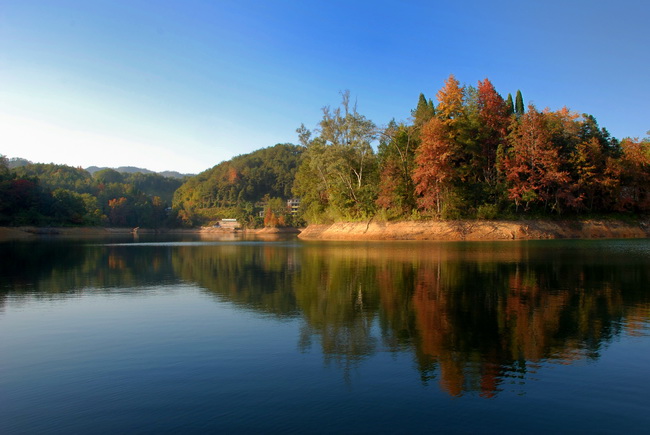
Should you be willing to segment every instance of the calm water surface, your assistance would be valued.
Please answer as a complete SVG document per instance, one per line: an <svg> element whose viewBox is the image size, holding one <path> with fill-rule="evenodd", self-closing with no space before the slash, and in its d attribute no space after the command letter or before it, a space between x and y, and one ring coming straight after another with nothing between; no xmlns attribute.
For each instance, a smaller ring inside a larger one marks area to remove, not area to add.
<svg viewBox="0 0 650 435"><path fill-rule="evenodd" d="M495 243L310 243L295 241L166 241L144 240L11 242L0 244L0 433L93 433L176 432L281 433L554 432L647 433L650 423L650 241L562 241Z"/></svg>

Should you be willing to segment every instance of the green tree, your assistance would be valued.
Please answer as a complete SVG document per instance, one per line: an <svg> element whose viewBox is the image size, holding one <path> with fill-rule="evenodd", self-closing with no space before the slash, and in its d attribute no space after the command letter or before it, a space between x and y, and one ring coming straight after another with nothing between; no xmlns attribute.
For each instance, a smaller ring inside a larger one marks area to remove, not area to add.
<svg viewBox="0 0 650 435"><path fill-rule="evenodd" d="M39 179L39 183L43 188L52 190L63 189L80 193L91 193L94 188L94 182L90 174L85 170L65 165L34 163L28 163L15 168L14 171L18 178L31 178L35 177Z"/></svg>
<svg viewBox="0 0 650 435"><path fill-rule="evenodd" d="M519 116L523 115L525 111L525 108L522 94L520 90L517 90L516 96L515 99L515 107L514 105L515 113L518 117Z"/></svg>
<svg viewBox="0 0 650 435"><path fill-rule="evenodd" d="M508 93L506 101L506 105L508 114L511 115L515 113L514 104L513 99L511 93Z"/></svg>
<svg viewBox="0 0 650 435"><path fill-rule="evenodd" d="M374 210L377 191L377 159L370 144L376 139L376 127L374 123L357 112L356 104L351 106L349 91L344 91L342 95L341 106L334 109L323 107L323 117L319 124L318 135L308 143L305 158L302 163L294 187L294 192L299 195L305 193L309 186L314 186L313 178L319 180L319 189L323 194L316 197L311 195L306 199L310 202L304 205L313 211L318 208L329 209L337 218L359 218L371 215ZM309 137L302 127L297 130L301 138ZM311 201L318 201L318 205L314 205Z"/></svg>
<svg viewBox="0 0 650 435"><path fill-rule="evenodd" d="M119 172L113 169L108 168L96 172L93 177L100 183L106 184L113 183L124 183L124 176Z"/></svg>
<svg viewBox="0 0 650 435"><path fill-rule="evenodd" d="M86 204L81 194L64 189L58 189L52 192L52 196L54 200L52 204L52 216L58 225L79 225L84 223L84 217L87 213L86 208Z"/></svg>
<svg viewBox="0 0 650 435"><path fill-rule="evenodd" d="M47 216L51 201L51 196L47 194L38 183L38 179L11 178L0 182L0 225L36 225L47 224Z"/></svg>
<svg viewBox="0 0 650 435"><path fill-rule="evenodd" d="M408 126L391 121L384 131L380 142L378 155L380 164L380 178L377 205L385 209L391 210L398 216L406 216L416 207L415 194L415 188L412 177L413 170L415 166L415 153L420 141L419 137L420 131L416 126Z"/></svg>
<svg viewBox="0 0 650 435"><path fill-rule="evenodd" d="M0 182L8 179L12 177L11 176L8 165L8 160L5 156L0 154Z"/></svg>
<svg viewBox="0 0 650 435"><path fill-rule="evenodd" d="M413 123L415 127L420 127L432 118L435 114L435 109L432 101L426 99L423 93L420 93L416 109L412 111Z"/></svg>

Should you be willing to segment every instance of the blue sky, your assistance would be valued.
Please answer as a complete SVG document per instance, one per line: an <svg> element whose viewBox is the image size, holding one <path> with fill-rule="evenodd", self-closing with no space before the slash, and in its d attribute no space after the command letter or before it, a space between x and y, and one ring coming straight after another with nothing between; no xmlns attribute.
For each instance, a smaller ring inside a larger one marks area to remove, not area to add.
<svg viewBox="0 0 650 435"><path fill-rule="evenodd" d="M360 113L382 126L392 119L407 121L421 91L431 99L452 72L463 84L475 85L487 76L503 96L521 89L525 102L556 110L565 105L578 113L590 113L616 137L645 137L650 125L647 106L650 99L650 34L647 30L650 2L643 0L595 1L337 1L148 1L130 0L54 1L4 0L0 5L0 154L42 162L64 163L75 166L130 166L198 173L236 155L284 142L298 143L295 130L301 123L315 129L325 105L338 106L341 91L349 89Z"/></svg>

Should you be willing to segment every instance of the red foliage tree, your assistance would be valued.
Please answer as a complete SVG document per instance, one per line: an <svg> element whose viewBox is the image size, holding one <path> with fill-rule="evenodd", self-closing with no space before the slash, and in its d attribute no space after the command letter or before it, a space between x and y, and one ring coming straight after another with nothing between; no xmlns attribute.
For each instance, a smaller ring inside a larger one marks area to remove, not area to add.
<svg viewBox="0 0 650 435"><path fill-rule="evenodd" d="M386 159L382 164L380 175L379 189L376 204L381 207L386 209L395 208L397 205L397 189L400 176L400 171L397 162L393 159Z"/></svg>
<svg viewBox="0 0 650 435"><path fill-rule="evenodd" d="M480 126L480 139L483 168L483 178L488 184L493 185L496 183L496 177L497 173L496 168L497 150L500 145L505 144L507 135L507 129L510 122L510 117L508 107L504 99L498 94L490 81L487 79L478 82L478 102Z"/></svg>
<svg viewBox="0 0 650 435"><path fill-rule="evenodd" d="M540 203L554 211L560 213L564 204L570 204L574 201L569 184L569 174L561 169L561 162L559 150L552 141L551 132L548 127L546 114L538 112L534 106L529 106L528 112L521 116L520 121L509 137L511 148L505 163L507 178L510 186L508 190L509 198L514 200L517 209L523 204L526 210L534 203Z"/></svg>
<svg viewBox="0 0 650 435"><path fill-rule="evenodd" d="M444 121L438 118L432 118L423 128L421 134L421 143L416 156L416 166L412 176L415 184L415 191L418 196L418 204L421 209L435 211L440 214L445 196L449 191L454 175L453 160L455 153L455 143L451 137L449 128Z"/></svg>

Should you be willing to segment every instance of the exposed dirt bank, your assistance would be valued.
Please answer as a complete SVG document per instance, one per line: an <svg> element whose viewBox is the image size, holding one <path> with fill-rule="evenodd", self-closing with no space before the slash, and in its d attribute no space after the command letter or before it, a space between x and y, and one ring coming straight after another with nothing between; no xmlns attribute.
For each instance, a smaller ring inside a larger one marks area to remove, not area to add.
<svg viewBox="0 0 650 435"><path fill-rule="evenodd" d="M284 227L282 228L264 228L258 229L246 230L246 233L257 234L255 235L274 234L297 234L301 232L301 230L297 228L291 227Z"/></svg>
<svg viewBox="0 0 650 435"><path fill-rule="evenodd" d="M158 230L138 228L136 232L131 228L76 227L60 227L54 228L30 227L0 227L0 241L17 240L35 238L42 236L87 237L97 237L126 236L134 234L140 235L155 234L169 234L173 235L186 234L196 234L208 237L217 237L230 236L235 237L239 234L262 236L275 236L285 234L297 234L301 230L294 228L266 228L254 230L238 230L214 227L206 227L187 229L162 229Z"/></svg>
<svg viewBox="0 0 650 435"><path fill-rule="evenodd" d="M650 220L646 219L636 222L627 222L616 220L578 220L556 221L535 220L527 221L419 221L377 222L373 221L348 223L337 223L326 225L310 225L298 236L305 240L424 240L457 241L517 240L581 238L585 239L604 238L650 238Z"/></svg>
<svg viewBox="0 0 650 435"><path fill-rule="evenodd" d="M195 234L218 237L230 234L235 238L238 233L259 237L301 233L297 236L305 240L428 240L455 241L561 239L581 238L585 239L608 238L650 238L650 218L635 222L615 220L578 220L556 221L535 220L525 221L419 221L377 222L373 221L346 223L342 222L324 225L310 225L301 232L295 228L268 228L246 231L209 227L166 230L139 229L136 234ZM8 227L0 227L0 241L36 238L40 236L89 237L123 236L133 234L133 228L76 227L68 228Z"/></svg>

